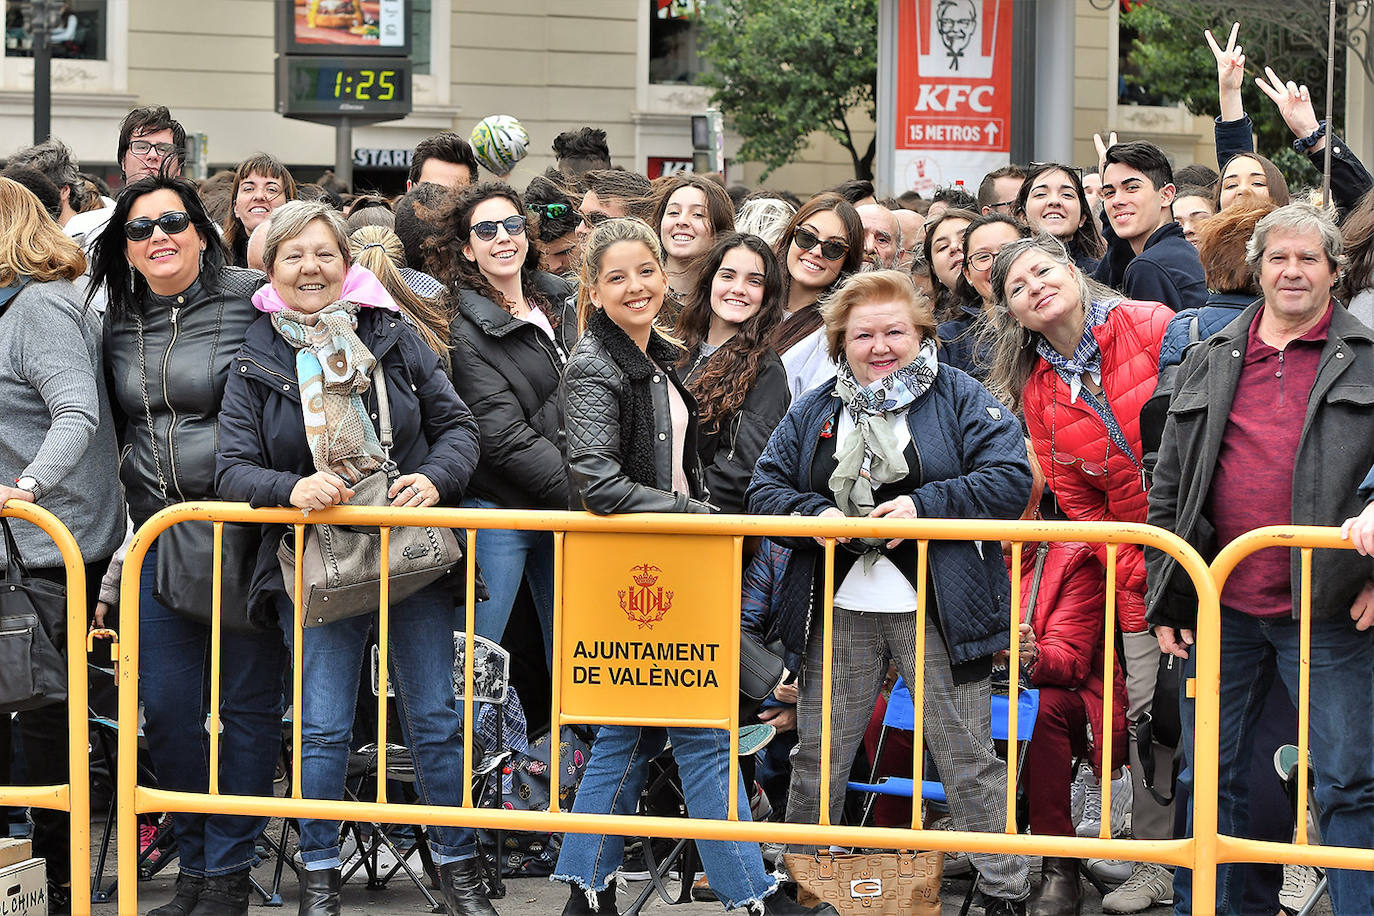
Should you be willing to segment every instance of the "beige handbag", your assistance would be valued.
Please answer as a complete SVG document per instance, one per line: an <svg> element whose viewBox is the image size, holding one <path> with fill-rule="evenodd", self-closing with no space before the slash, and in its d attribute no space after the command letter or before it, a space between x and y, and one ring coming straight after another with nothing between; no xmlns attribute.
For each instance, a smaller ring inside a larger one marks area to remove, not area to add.
<svg viewBox="0 0 1374 916"><path fill-rule="evenodd" d="M306 528L302 550L302 606L304 627L313 627L379 610L381 544L379 528L342 525L313 525ZM444 526L391 527L389 543L389 604L394 604L458 569L463 555L455 532ZM385 378L378 363L373 369L373 383L378 403L379 439L384 455L383 467L355 484L351 505L388 506L388 489L399 473L390 456L393 436ZM277 550L287 594L293 594L295 569L294 534L286 534Z"/></svg>
<svg viewBox="0 0 1374 916"><path fill-rule="evenodd" d="M785 867L798 886L798 903L806 907L828 902L841 914L862 914L868 916L938 916L941 912L940 891L944 854L939 851L925 852L890 852L867 854L833 854L826 852L811 854L787 853L784 857Z"/></svg>

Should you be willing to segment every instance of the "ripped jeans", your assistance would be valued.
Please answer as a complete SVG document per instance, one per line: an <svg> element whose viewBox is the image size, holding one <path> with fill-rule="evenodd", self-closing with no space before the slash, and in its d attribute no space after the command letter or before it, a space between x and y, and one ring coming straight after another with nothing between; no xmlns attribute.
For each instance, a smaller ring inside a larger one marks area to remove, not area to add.
<svg viewBox="0 0 1374 916"><path fill-rule="evenodd" d="M670 737L690 817L696 818L725 819L728 793L729 736L720 729L623 726L602 726L597 734L585 773L579 785L573 812L634 815L647 777L648 763L662 751ZM727 910L757 903L777 890L777 881L766 872L757 843L698 840L697 847L711 887ZM552 879L597 891L607 888L624 855L624 836L571 833L566 833ZM740 822L751 820L747 792L738 776L737 812Z"/></svg>

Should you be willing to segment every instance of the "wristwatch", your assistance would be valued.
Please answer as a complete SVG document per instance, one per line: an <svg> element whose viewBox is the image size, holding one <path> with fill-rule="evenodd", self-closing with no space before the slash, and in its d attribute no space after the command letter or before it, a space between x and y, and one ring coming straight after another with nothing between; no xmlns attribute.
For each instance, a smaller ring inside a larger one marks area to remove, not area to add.
<svg viewBox="0 0 1374 916"><path fill-rule="evenodd" d="M37 479L30 475L26 475L17 479L16 484L17 488L23 490L33 493L35 498L38 498L40 488Z"/></svg>

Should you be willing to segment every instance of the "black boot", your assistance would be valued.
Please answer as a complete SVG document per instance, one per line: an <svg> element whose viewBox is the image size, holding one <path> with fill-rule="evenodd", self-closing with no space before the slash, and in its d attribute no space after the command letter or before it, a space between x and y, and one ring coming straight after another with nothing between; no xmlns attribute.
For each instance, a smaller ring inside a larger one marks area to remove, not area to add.
<svg viewBox="0 0 1374 916"><path fill-rule="evenodd" d="M833 906L827 903L820 903L813 907L805 907L790 897L780 888L762 900L764 905L763 912L764 916L805 916L805 914L814 914L814 916L838 916L837 912Z"/></svg>
<svg viewBox="0 0 1374 916"><path fill-rule="evenodd" d="M469 858L440 865L438 869L441 891L449 916L498 916L497 912L485 895L479 857Z"/></svg>
<svg viewBox="0 0 1374 916"><path fill-rule="evenodd" d="M248 910L250 882L249 877L249 870L246 868L240 871L224 875L207 877L198 901L188 916L246 916Z"/></svg>
<svg viewBox="0 0 1374 916"><path fill-rule="evenodd" d="M176 880L174 897L171 901L150 911L146 916L187 916L195 908L205 884L205 877L179 873Z"/></svg>
<svg viewBox="0 0 1374 916"><path fill-rule="evenodd" d="M1081 901L1081 888L1079 878L1079 860L1075 858L1045 857L1042 863L1042 880L1027 902L1027 916L1079 916Z"/></svg>
<svg viewBox="0 0 1374 916"><path fill-rule="evenodd" d="M301 896L299 906L299 916L340 916L341 912L340 900L341 882L341 872L339 868L317 870L301 870L300 875Z"/></svg>
<svg viewBox="0 0 1374 916"><path fill-rule="evenodd" d="M615 883L613 882L604 890L596 892L597 907L594 911L589 902L587 891L576 885L571 886L570 898L562 912L562 916L589 916L594 913L600 916L614 916L617 912Z"/></svg>

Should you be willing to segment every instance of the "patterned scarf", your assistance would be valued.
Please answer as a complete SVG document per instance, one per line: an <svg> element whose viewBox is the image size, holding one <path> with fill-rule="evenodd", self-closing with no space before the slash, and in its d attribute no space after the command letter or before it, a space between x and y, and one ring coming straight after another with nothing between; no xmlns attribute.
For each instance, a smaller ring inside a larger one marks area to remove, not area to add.
<svg viewBox="0 0 1374 916"><path fill-rule="evenodd" d="M836 394L854 419L855 432L846 437L836 452L837 465L828 482L839 508L848 516L867 516L875 506L874 491L883 484L899 480L907 475L909 467L891 423L892 415L903 412L934 383L938 368L935 339L925 338L914 361L892 373L861 387L846 359L840 359L837 372ZM866 539L865 544L880 545L881 539Z"/></svg>
<svg viewBox="0 0 1374 916"><path fill-rule="evenodd" d="M376 360L356 334L358 304L341 300L309 316L286 308L271 314L272 327L297 351L296 364L306 435L316 470L334 472L353 485L382 466L384 454L361 396L371 386L371 373Z"/></svg>
<svg viewBox="0 0 1374 916"><path fill-rule="evenodd" d="M1072 357L1067 358L1054 349L1042 335L1037 342L1037 353L1051 365L1070 388L1070 403L1076 401L1082 386L1082 376L1087 373L1097 385L1101 385L1101 354L1093 330L1105 322L1110 308L1116 304L1115 300L1091 302L1087 311L1083 333Z"/></svg>

